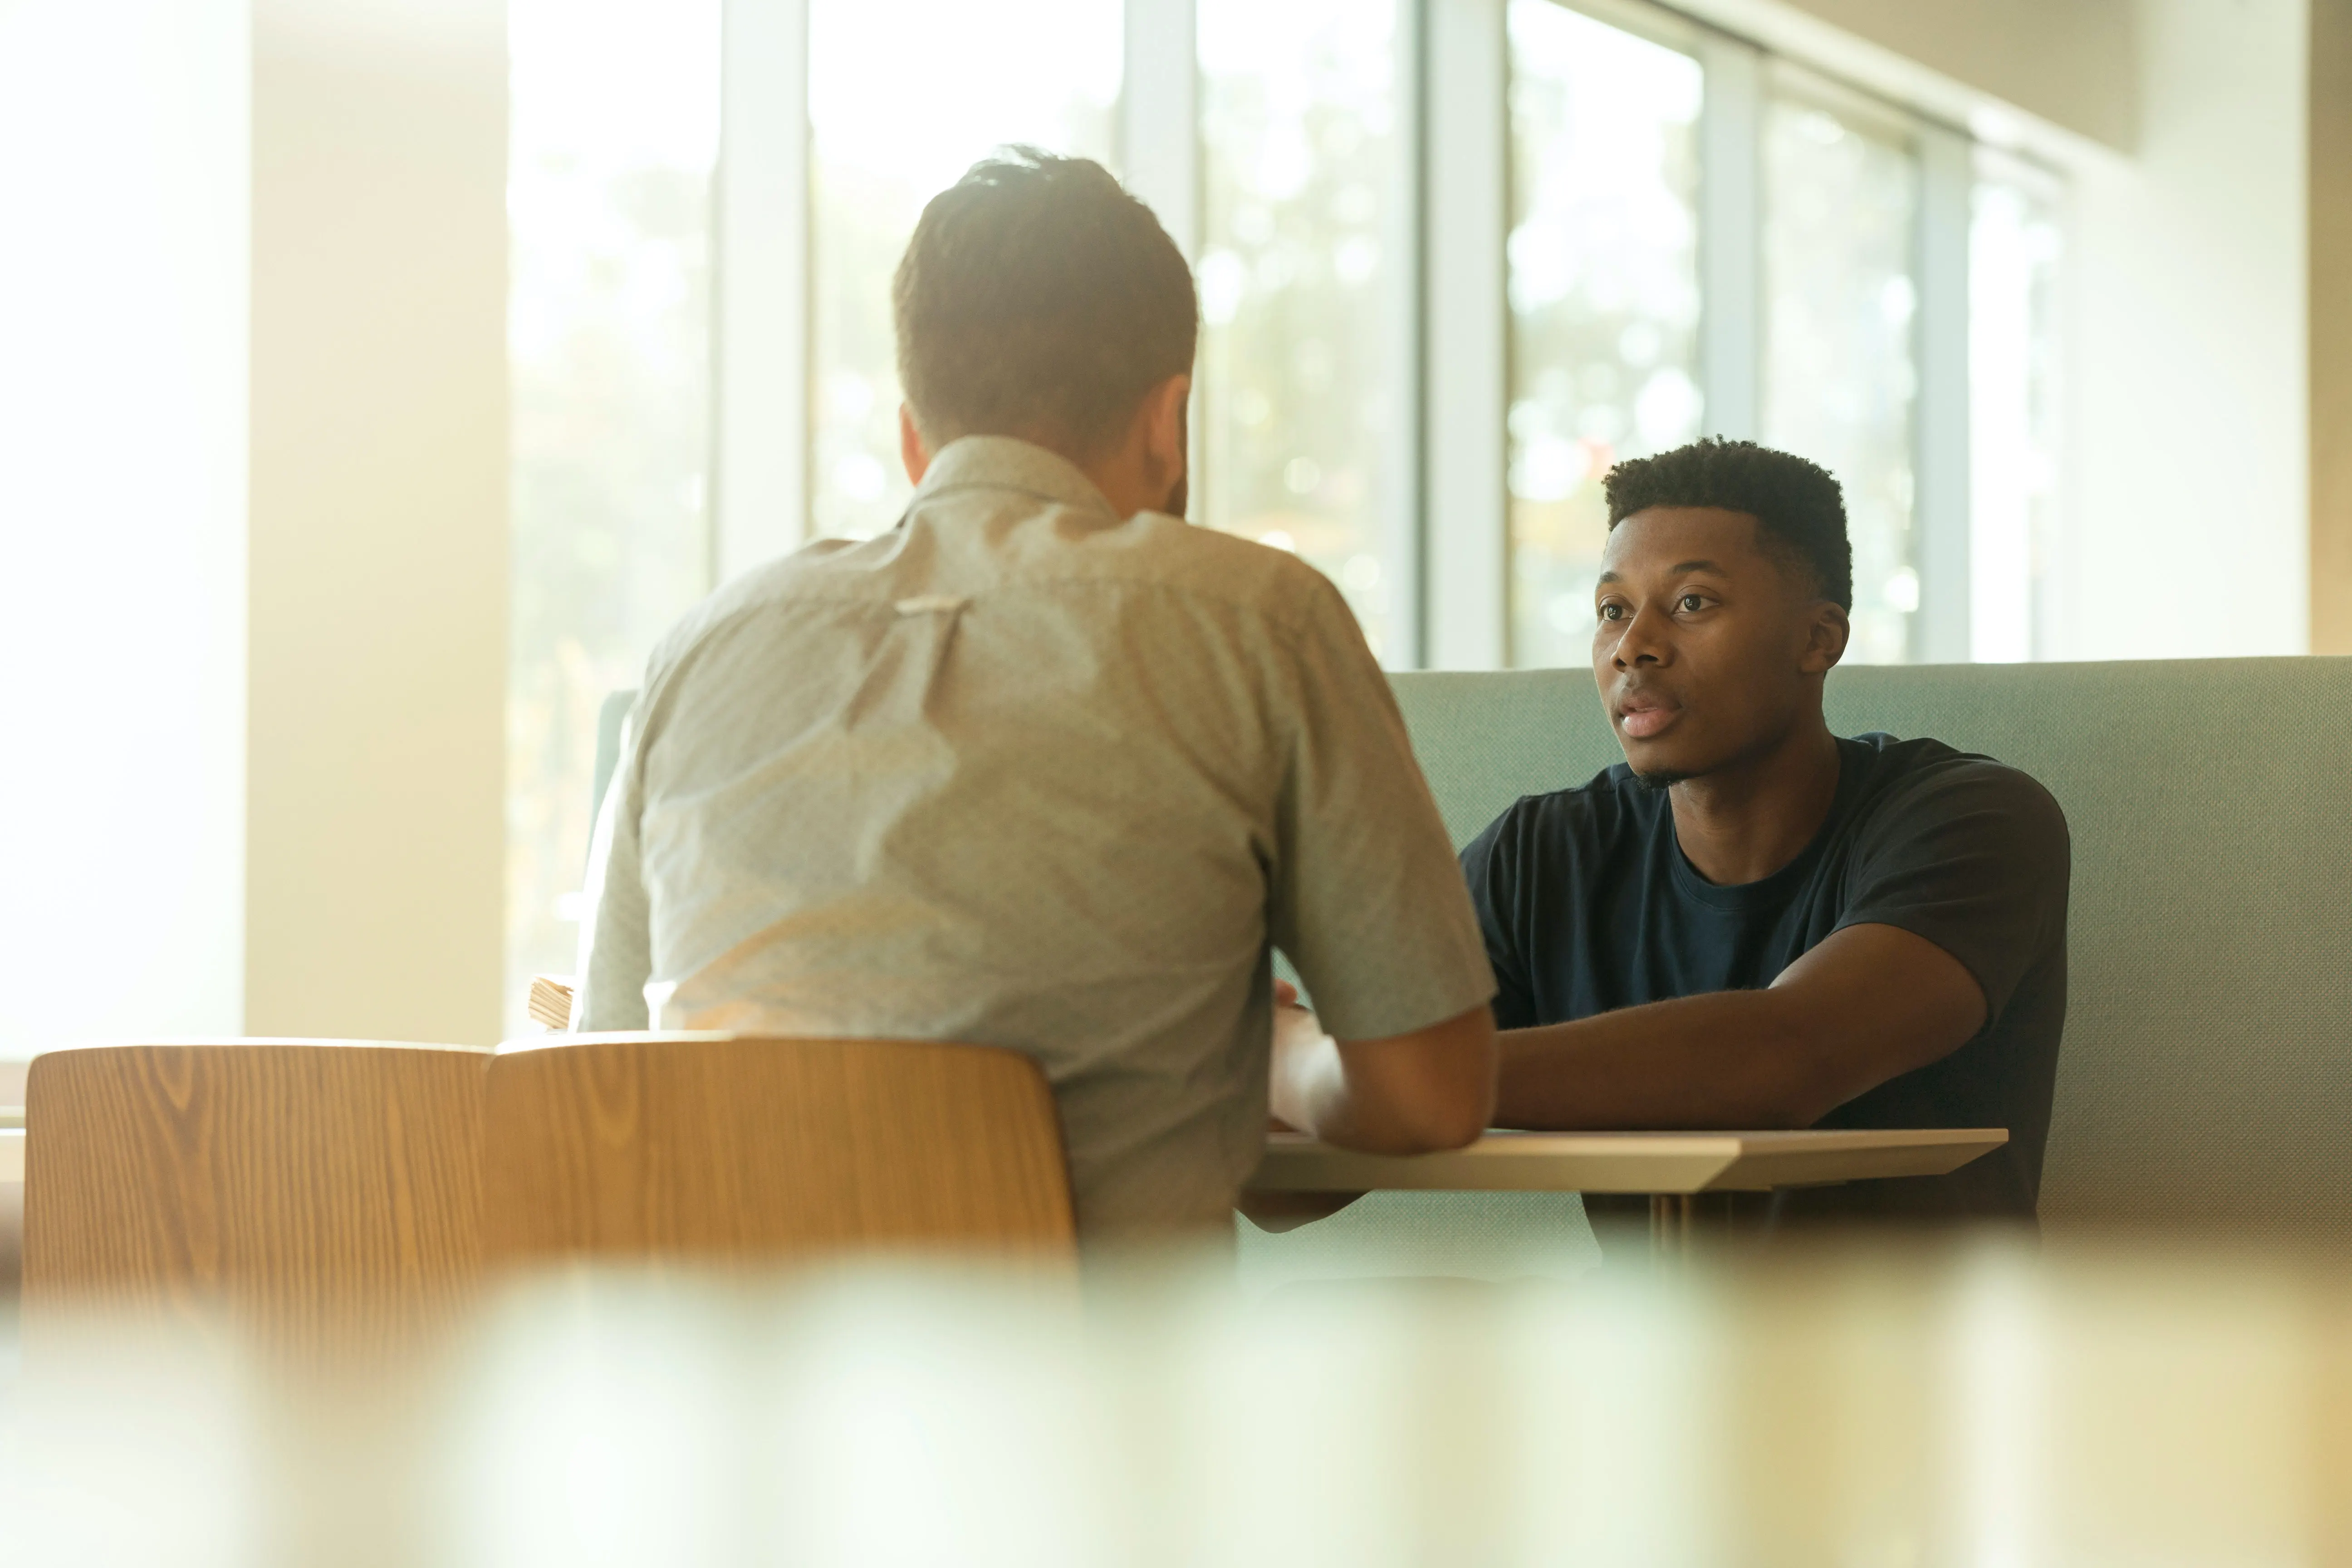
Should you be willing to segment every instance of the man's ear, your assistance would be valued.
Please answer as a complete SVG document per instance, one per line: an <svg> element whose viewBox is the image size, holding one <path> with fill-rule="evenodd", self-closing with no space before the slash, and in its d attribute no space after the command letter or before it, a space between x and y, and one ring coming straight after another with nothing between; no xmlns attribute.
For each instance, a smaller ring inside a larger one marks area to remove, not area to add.
<svg viewBox="0 0 2352 1568"><path fill-rule="evenodd" d="M1815 601L1809 623L1809 637L1801 658L1801 671L1809 675L1824 675L1841 661L1850 641L1851 626L1847 612L1833 602L1824 599Z"/></svg>
<svg viewBox="0 0 2352 1568"><path fill-rule="evenodd" d="M908 405L902 403L899 412L902 464L910 483L919 486L931 460L931 455L919 432Z"/></svg>
<svg viewBox="0 0 2352 1568"><path fill-rule="evenodd" d="M1169 377L1147 392L1141 409L1141 433L1149 458L1171 486L1186 478L1188 422L1184 416L1190 387L1189 373Z"/></svg>

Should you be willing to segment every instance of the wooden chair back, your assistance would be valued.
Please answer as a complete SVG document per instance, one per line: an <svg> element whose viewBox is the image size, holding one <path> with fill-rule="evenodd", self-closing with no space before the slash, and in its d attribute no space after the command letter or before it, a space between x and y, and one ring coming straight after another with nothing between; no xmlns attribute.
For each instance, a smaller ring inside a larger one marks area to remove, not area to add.
<svg viewBox="0 0 2352 1568"><path fill-rule="evenodd" d="M27 1081L24 1289L28 1324L41 1313L86 1311L194 1320L218 1312L288 1348L317 1341L388 1341L451 1324L468 1304L480 1270L480 1142L490 1053L482 1049L333 1041L274 1040L127 1046L52 1051L34 1058Z"/></svg>
<svg viewBox="0 0 2352 1568"><path fill-rule="evenodd" d="M525 1263L562 1258L656 1259L755 1268L848 1251L964 1249L1038 1260L1074 1256L1073 1205L1058 1119L1045 1078L1030 1058L1007 1050L929 1042L632 1034L554 1037L503 1047L490 1069L485 1167L485 1242L493 1261Z"/></svg>

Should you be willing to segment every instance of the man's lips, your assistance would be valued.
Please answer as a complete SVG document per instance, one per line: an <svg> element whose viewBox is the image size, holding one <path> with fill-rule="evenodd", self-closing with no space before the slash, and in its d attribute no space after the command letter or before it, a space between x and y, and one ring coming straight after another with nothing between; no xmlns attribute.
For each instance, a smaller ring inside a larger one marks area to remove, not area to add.
<svg viewBox="0 0 2352 1568"><path fill-rule="evenodd" d="M1671 724L1679 714L1679 708L1649 694L1634 694L1621 700L1616 707L1617 722L1625 734L1637 740L1654 737Z"/></svg>

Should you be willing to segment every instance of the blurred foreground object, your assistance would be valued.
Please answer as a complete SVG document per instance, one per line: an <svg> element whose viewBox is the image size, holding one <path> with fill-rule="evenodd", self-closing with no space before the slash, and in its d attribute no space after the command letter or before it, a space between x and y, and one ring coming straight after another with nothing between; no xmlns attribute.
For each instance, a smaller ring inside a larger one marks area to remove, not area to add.
<svg viewBox="0 0 2352 1568"><path fill-rule="evenodd" d="M568 1030L576 988L572 977L537 973L531 978L526 999L526 1010L530 1020L547 1029L559 1032Z"/></svg>
<svg viewBox="0 0 2352 1568"><path fill-rule="evenodd" d="M99 1312L122 1319L209 1322L208 1305L280 1353L391 1350L461 1321L470 1310L479 1268L482 1110L490 1054L470 1047L281 1040L110 1047L51 1051L35 1058L27 1081L24 1285L26 1311L36 1329Z"/></svg>
<svg viewBox="0 0 2352 1568"><path fill-rule="evenodd" d="M113 1339L0 1395L0 1514L23 1563L183 1563L275 1562L297 1514L310 1560L509 1568L733 1564L2320 1564L2349 1562L2352 1299L2344 1283L2241 1258L2121 1254L2044 1261L1995 1248L1958 1253L1823 1252L1731 1271L1601 1278L1572 1287L1358 1287L1244 1299L1213 1267L1097 1279L1087 1301L996 1272L908 1264L754 1280L575 1274L515 1290L458 1353L418 1364L418 1419L362 1433L313 1419L305 1444L288 1443L283 1392ZM321 1533L320 1496L352 1497L350 1539ZM147 1527L164 1507L185 1508L177 1537Z"/></svg>
<svg viewBox="0 0 2352 1568"><path fill-rule="evenodd" d="M963 1247L1066 1260L1075 1244L1071 1193L1055 1107L1045 1078L1032 1059L1013 1051L924 1042L622 1034L509 1042L489 1069L485 1223L493 1261L523 1263L551 1258L677 1259L760 1268L846 1249Z"/></svg>

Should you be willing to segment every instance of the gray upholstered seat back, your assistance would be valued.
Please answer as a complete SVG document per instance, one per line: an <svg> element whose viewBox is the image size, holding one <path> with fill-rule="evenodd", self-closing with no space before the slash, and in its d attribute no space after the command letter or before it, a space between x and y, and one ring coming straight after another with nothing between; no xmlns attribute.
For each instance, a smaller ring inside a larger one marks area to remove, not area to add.
<svg viewBox="0 0 2352 1568"><path fill-rule="evenodd" d="M2071 1000L2043 1189L2042 1216L2053 1226L2104 1222L2284 1228L2325 1244L2352 1243L2352 658L1851 668L1832 677L1827 707L1836 731L1932 737L2024 768L2053 791L2067 814L2074 846L2070 939ZM1580 782L1619 756L1585 670L1410 675L1395 679L1417 751L1458 843L1520 795Z"/></svg>

